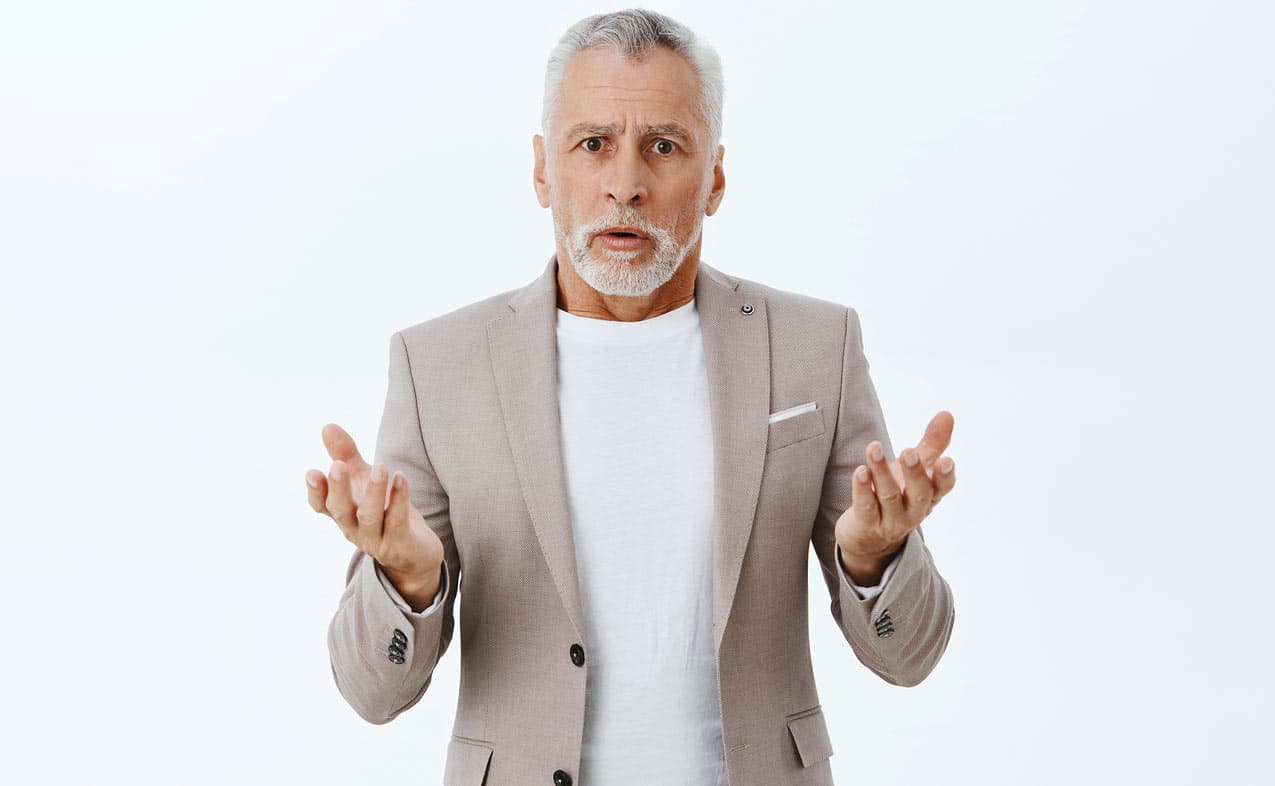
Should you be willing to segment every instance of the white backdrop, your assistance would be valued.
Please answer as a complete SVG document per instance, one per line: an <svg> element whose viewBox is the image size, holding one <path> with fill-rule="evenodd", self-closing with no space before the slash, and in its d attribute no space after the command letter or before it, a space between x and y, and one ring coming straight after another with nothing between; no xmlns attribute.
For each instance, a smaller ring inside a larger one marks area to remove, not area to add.
<svg viewBox="0 0 1275 786"><path fill-rule="evenodd" d="M890 687L856 661L834 623L811 555L812 645L838 784L1269 783L1255 750L1271 737L1272 587L1270 318L1275 118L1271 4L1258 2L941 2L812 4L668 2L653 8L685 21L719 49L725 66L726 199L705 225L703 260L732 274L855 306L895 451L914 443L939 408L953 412L957 488L926 523L927 542L956 599L956 631L938 668L916 688ZM342 701L331 678L325 639L352 546L305 502L304 471L330 466L319 437L324 422L341 423L370 456L383 399L391 332L533 279L553 252L551 215L533 197L531 136L538 131L544 58L569 23L610 7L583 3L223 2L6 3L0 13L0 189L8 562L2 573L5 783L438 784L457 697L458 643L445 656L423 701L389 725L370 726Z"/></svg>

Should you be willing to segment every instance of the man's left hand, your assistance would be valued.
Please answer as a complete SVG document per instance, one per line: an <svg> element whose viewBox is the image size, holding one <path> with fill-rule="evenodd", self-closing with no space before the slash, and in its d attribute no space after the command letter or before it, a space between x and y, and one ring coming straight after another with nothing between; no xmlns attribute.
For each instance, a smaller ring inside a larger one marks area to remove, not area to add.
<svg viewBox="0 0 1275 786"><path fill-rule="evenodd" d="M842 514L835 527L835 537L843 567L856 584L873 586L879 583L885 568L910 534L933 509L940 499L950 492L955 483L954 462L941 454L949 445L954 422L953 415L941 410L929 423L923 438L916 448L905 449L894 462L886 463L882 443L874 440L865 447L866 464L859 466L854 474L852 507Z"/></svg>

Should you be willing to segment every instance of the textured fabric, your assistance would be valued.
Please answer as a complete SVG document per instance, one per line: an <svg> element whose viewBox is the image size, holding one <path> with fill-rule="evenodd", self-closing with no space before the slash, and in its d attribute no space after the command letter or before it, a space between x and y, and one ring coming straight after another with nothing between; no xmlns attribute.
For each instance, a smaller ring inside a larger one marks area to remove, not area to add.
<svg viewBox="0 0 1275 786"><path fill-rule="evenodd" d="M899 560L900 555L895 555L884 570L882 578L877 585L869 586L862 586L851 581L847 574L847 581L860 599L870 599L880 593L889 579ZM383 574L377 565L376 572L387 592L400 608L407 613L413 613L410 606L393 585L391 581ZM423 616L433 612L440 608L446 584L443 580L431 604L418 613Z"/></svg>
<svg viewBox="0 0 1275 786"><path fill-rule="evenodd" d="M361 718L385 724L422 700L435 666L458 633L461 682L452 736L442 769L446 783L473 786L551 782L559 769L582 784L581 773L592 646L590 632L572 528L557 387L557 261L553 258L534 282L396 332L390 339L387 393L373 460L408 475L412 502L445 545L442 597L431 613L414 614L397 605L369 559L355 549L327 639L337 689ZM851 308L730 276L700 261L695 286L709 398L713 464L710 618L718 684L722 751L731 786L832 784L829 757L840 747L857 756L852 739L830 739L810 663L807 567L811 546L823 572L832 616L858 661L889 684L914 686L932 672L946 648L955 621L952 595L917 528L910 534L875 597L856 595L835 551L834 523L852 503L852 477L870 441L881 440L888 460L895 459L864 354L858 314ZM809 402L817 406L771 424L769 415ZM404 658L386 649L397 641Z"/></svg>

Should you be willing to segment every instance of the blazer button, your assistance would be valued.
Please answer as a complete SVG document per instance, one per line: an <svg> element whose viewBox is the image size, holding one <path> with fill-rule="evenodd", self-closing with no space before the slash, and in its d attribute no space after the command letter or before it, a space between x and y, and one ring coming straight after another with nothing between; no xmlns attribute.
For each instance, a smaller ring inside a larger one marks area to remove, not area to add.
<svg viewBox="0 0 1275 786"><path fill-rule="evenodd" d="M571 786L572 782L571 775L560 769L553 772L553 782L555 786Z"/></svg>
<svg viewBox="0 0 1275 786"><path fill-rule="evenodd" d="M387 657L392 662L399 665L404 664L405 659L401 652L394 650L396 651L390 651Z"/></svg>
<svg viewBox="0 0 1275 786"><path fill-rule="evenodd" d="M583 666L585 659L584 649L577 643L571 645L570 650L570 657L575 666L581 667Z"/></svg>
<svg viewBox="0 0 1275 786"><path fill-rule="evenodd" d="M746 303L741 306L741 312L746 315L753 313L754 309L751 303Z"/></svg>
<svg viewBox="0 0 1275 786"><path fill-rule="evenodd" d="M396 628L393 632L393 640L401 646L405 646L407 643L407 639L402 630Z"/></svg>

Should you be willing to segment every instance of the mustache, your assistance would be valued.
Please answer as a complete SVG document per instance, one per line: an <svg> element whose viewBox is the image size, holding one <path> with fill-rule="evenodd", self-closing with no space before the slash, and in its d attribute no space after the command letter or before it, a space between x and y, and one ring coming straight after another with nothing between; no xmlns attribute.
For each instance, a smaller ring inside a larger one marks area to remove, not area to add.
<svg viewBox="0 0 1275 786"><path fill-rule="evenodd" d="M599 234L609 227L620 225L631 226L639 230L650 238L657 241L672 241L672 235L668 230L646 219L636 212L620 210L605 214L586 224L577 226L574 233L578 242L582 243Z"/></svg>

